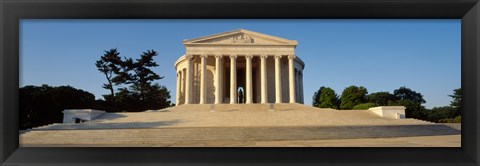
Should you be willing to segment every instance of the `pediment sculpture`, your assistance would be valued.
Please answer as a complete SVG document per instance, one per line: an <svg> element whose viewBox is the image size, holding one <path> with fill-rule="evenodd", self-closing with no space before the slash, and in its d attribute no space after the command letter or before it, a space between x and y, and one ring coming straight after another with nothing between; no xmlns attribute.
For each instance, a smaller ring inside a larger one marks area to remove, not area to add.
<svg viewBox="0 0 480 166"><path fill-rule="evenodd" d="M239 34L241 35L233 36L232 39L232 43L254 43L254 39L252 37L244 35L245 34Z"/></svg>

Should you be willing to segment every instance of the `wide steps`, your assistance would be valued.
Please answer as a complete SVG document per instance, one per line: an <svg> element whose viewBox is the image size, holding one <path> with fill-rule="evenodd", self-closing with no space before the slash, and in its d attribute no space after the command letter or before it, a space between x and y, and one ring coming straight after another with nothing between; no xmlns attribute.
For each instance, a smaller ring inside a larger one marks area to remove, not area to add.
<svg viewBox="0 0 480 166"><path fill-rule="evenodd" d="M302 110L323 110L321 109L296 103L294 104L285 103L269 104L260 104L254 103L256 104L189 104L172 107L167 108L159 110L150 110L150 112L173 111L213 111L211 110L218 111L271 111L271 110L275 111L279 111ZM324 109L327 110L332 110L330 109Z"/></svg>
<svg viewBox="0 0 480 166"><path fill-rule="evenodd" d="M430 125L411 125L389 126L307 126L285 127L199 127L177 128L128 129L96 130L43 130L33 131L20 135L20 141L23 146L34 146L40 144L44 145L75 144L137 144L188 141L256 141L297 140L345 139L360 138L378 138L401 137L444 135L449 135L460 134L460 131L443 125L435 124Z"/></svg>
<svg viewBox="0 0 480 166"><path fill-rule="evenodd" d="M459 134L459 131L445 126L414 119L391 119L380 117L367 110L343 110L321 109L300 104L221 104L215 105L207 104L201 105L191 104L144 112L126 113L108 113L88 122L76 124L53 124L21 132L20 140L25 146L48 145L60 145L64 144L73 145L110 145L115 144L122 145L157 144L166 145L180 141L214 141L287 140L370 138L420 136L431 135Z"/></svg>
<svg viewBox="0 0 480 166"><path fill-rule="evenodd" d="M144 128L183 127L217 127L240 126L246 127L251 126L355 126L390 125L406 125L431 124L433 123L412 119L390 119L381 117L367 110L341 110L321 109L300 104L236 104L232 105L228 104L222 104L214 105L213 110L211 104L197 105L192 104L190 105L184 105L153 111L130 113L108 113L101 116L94 120L85 123L75 124L55 124L35 129L33 130L51 130L74 129L121 129Z"/></svg>

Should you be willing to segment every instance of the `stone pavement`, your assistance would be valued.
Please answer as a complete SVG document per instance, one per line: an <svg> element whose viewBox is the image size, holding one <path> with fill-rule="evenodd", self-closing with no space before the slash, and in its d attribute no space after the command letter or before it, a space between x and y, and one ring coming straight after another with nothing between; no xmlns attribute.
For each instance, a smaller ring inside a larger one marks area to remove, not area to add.
<svg viewBox="0 0 480 166"><path fill-rule="evenodd" d="M20 146L137 146L141 147L158 146L278 146L398 146L460 146L460 130L443 125L412 119L389 119L378 116L366 110L324 110L299 104L274 104L272 112L270 104L246 105L237 104L233 106L215 105L213 112L211 105L186 105L160 110L135 113L112 113L106 114L90 122L78 124L56 124L38 128L24 132L20 136ZM436 144L429 144L429 138L437 138L442 139ZM422 143L414 140L426 140Z"/></svg>

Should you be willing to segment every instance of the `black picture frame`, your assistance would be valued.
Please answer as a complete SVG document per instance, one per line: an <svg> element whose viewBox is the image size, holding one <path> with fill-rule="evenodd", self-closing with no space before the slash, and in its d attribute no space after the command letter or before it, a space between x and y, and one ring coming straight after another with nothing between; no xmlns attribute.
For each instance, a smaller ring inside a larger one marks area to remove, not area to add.
<svg viewBox="0 0 480 166"><path fill-rule="evenodd" d="M479 145L479 125L480 91L479 87L480 55L480 5L478 0L332 0L298 1L286 0L233 0L227 1L205 0L196 1L186 0L175 1L167 0L95 0L0 0L0 35L1 39L0 74L0 161L2 165L133 165L189 165L193 164L204 165L250 165L254 164L263 165L429 165L479 165L480 152ZM406 18L411 19L461 19L461 66L462 108L462 148L90 148L19 148L18 113L19 65L19 19L42 19L44 18L55 19L151 19L170 18L174 19L191 18L252 19L254 18L293 19L359 19L363 18L378 19Z"/></svg>

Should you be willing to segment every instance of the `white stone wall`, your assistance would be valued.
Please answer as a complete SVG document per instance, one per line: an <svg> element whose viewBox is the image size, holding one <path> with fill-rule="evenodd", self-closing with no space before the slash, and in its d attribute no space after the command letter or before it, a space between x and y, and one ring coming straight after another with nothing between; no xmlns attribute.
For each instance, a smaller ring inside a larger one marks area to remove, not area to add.
<svg viewBox="0 0 480 166"><path fill-rule="evenodd" d="M75 118L79 118L80 119L89 121L94 119L106 113L106 112L101 110L87 109L65 109L63 112L64 116L63 119L63 123L73 123L75 122Z"/></svg>
<svg viewBox="0 0 480 166"><path fill-rule="evenodd" d="M403 106L382 106L378 107L375 107L369 108L369 110L378 115L382 117L384 117L392 119L404 119L405 117L405 107Z"/></svg>

